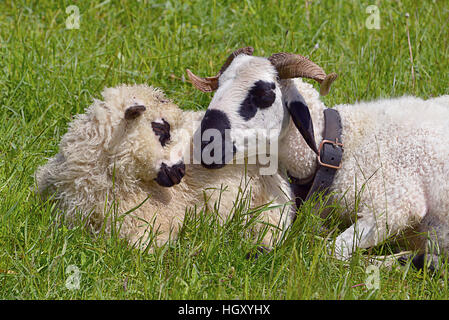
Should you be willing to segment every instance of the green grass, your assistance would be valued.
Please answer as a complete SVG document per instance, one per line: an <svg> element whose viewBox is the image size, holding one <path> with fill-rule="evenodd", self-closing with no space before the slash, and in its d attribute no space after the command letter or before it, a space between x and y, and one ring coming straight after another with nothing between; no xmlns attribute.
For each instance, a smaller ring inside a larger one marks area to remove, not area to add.
<svg viewBox="0 0 449 320"><path fill-rule="evenodd" d="M184 109L203 109L212 97L197 91L182 78L187 67L202 75L214 75L225 58L235 48L252 45L256 55L267 56L274 52L285 51L307 55L329 72L334 71L340 75L330 95L323 98L327 105L409 94L425 97L449 94L449 7L447 1L378 1L380 30L366 29L366 7L375 1L315 1L306 5L306 1L72 1L17 1L0 1L0 299L351 299L449 299L447 276L433 275L405 267L380 270L380 290L355 285L367 282L366 269L370 261L360 252L347 264L332 259L324 249L325 242L316 237L315 231L321 222L306 207L300 214L287 241L273 251L254 260L245 257L254 245L245 231L252 226L242 222L247 209L237 208L235 218L221 226L211 217L198 213L185 224L180 240L151 254L132 249L116 236L92 238L82 227L69 230L57 223L53 205L41 202L34 194L33 174L36 168L54 154L72 116L83 111L100 93L103 87L127 83L148 83L161 88ZM67 6L77 4L81 14L79 29L66 30ZM66 283L72 275L68 270L70 265L76 265L81 273L79 290L67 290ZM414 82L412 78L405 13L409 13L408 21L414 65ZM378 252L388 253L390 247L381 247Z"/></svg>

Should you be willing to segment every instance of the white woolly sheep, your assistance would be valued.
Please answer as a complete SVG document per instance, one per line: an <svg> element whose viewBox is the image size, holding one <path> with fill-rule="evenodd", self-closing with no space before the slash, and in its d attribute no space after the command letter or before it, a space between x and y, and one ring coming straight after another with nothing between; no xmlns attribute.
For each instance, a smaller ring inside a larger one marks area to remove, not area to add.
<svg viewBox="0 0 449 320"><path fill-rule="evenodd" d="M185 158L190 155L190 147L195 123L201 119L205 112L183 111L165 97L160 90L144 85L121 86L114 88L106 88L103 93L104 101L95 100L84 114L77 115L71 123L59 146L59 153L37 170L36 177L39 192L44 198L52 196L58 203L65 215L65 220L71 227L83 220L95 233L105 226L105 231L110 232L112 225L111 220L120 221L119 235L133 244L147 245L151 241L150 234L157 234L151 245L159 246L176 237L184 218L186 207L204 207L204 199L208 199L206 207L212 211L219 198L219 214L223 220L231 213L238 194L245 171L245 165L227 167L212 173L198 164L184 163ZM282 229L290 224L292 212L288 209L288 201L292 198L289 185L277 173L270 176L260 176L256 165L248 165L246 169L251 191L251 205L255 207L270 203L274 207L262 213L260 220ZM276 227L272 227L264 237L262 245L269 246L280 238Z"/></svg>
<svg viewBox="0 0 449 320"><path fill-rule="evenodd" d="M400 235L409 240L406 249L425 252L428 239L438 247L440 253L449 254L449 134L449 95L427 100L409 96L368 102L362 102L351 105L338 105L333 108L341 115L343 151L342 166L337 172L329 191L340 199L346 208L341 217L350 226L335 239L335 255L346 260L357 247L364 248L374 247L392 236ZM335 75L326 76L323 70L308 59L294 54L280 53L267 58L250 56L252 52L238 51L231 63L215 77L200 78L187 71L192 82L199 90L208 91L217 90L207 110L220 110L230 124L232 143L237 153L246 151L246 146L238 142L236 137L249 128L279 129L279 163L281 170L304 182L312 180L318 167L315 141L323 141L324 119L323 113L326 108L313 86L295 78L304 77L314 79L321 83L321 92L326 94Z"/></svg>

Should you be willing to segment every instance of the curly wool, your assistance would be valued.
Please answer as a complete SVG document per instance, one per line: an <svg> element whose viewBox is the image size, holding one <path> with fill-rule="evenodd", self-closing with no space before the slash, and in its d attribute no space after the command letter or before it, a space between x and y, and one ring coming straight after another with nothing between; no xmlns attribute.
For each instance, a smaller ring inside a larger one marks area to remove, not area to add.
<svg viewBox="0 0 449 320"><path fill-rule="evenodd" d="M343 198L347 208L341 217L350 224L356 222L336 239L336 247L341 248L343 257L348 256L356 246L366 248L374 246L391 236L403 233L407 235L409 242L406 248L424 252L429 238L438 245L440 252L449 253L449 184L447 180L449 176L449 143L447 131L449 127L449 95L426 100L410 96L359 103L338 105L333 108L340 112L342 121L344 150L341 169L337 171L331 190ZM299 179L308 178L317 168L316 158L292 123L280 145L284 147L280 152L280 163ZM313 86L296 78L291 84L296 86L308 105L315 128L315 138L318 143L322 140L324 121L323 113L325 106Z"/></svg>
<svg viewBox="0 0 449 320"><path fill-rule="evenodd" d="M236 199L241 191L241 182L245 175L245 166L227 166L222 169L210 171L198 165L186 163L186 174L179 184L169 188L158 185L154 180L162 162L172 163L187 156L196 124L203 116L203 112L183 111L165 97L161 90L145 85L124 85L114 88L106 88L102 94L104 101L96 100L83 114L77 115L71 123L59 146L59 153L38 169L36 175L39 193L44 198L51 197L57 201L69 226L74 226L83 221L95 234L104 226L108 233L115 225L112 221L120 221L119 235L133 244L147 245L155 234L152 244L158 246L176 238L187 207L204 207L211 212L219 202L218 212L223 220L231 213ZM282 229L290 224L292 216L287 204L291 198L289 185L280 175L260 176L256 165L248 165L246 174L251 192L251 206L256 207L269 203L281 207L265 211L259 219ZM163 119L170 124L171 142L164 148L151 128L151 122ZM145 105L147 109L138 119L126 120L124 114L126 107L136 103ZM263 239L263 244L272 245L280 237L277 228L273 226ZM210 199L205 204L204 198ZM259 229L264 225L260 222Z"/></svg>

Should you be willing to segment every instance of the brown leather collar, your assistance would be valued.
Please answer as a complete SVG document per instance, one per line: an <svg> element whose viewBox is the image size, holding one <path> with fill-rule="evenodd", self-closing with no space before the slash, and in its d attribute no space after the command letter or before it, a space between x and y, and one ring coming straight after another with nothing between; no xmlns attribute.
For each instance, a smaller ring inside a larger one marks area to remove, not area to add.
<svg viewBox="0 0 449 320"><path fill-rule="evenodd" d="M323 139L318 149L317 165L317 169L312 180L305 183L300 183L298 179L289 175L292 187L296 200L297 208L300 208L303 202L311 198L314 194L322 192L326 195L329 191L329 189L333 182L337 170L341 168L341 163L343 152L343 146L341 138L342 130L341 118L337 110L331 109L324 109L324 117L325 123L324 128Z"/></svg>

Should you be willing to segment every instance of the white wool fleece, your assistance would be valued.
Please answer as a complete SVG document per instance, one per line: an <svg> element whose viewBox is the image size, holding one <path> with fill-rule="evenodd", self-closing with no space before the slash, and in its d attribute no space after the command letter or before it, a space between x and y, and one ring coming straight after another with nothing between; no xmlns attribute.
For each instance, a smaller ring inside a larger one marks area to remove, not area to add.
<svg viewBox="0 0 449 320"><path fill-rule="evenodd" d="M52 196L59 204L70 227L82 221L95 233L105 224L107 233L111 231L111 220L117 219L121 222L120 235L132 244L147 245L151 231L157 235L151 245L159 246L177 237L187 207L206 207L210 212L219 199L219 214L223 220L230 214L239 193L245 169L243 165L228 166L212 171L197 165L186 163L186 173L180 183L170 188L160 186L155 182L161 163L170 165L185 160L194 131L205 112L183 111L165 97L161 90L145 85L122 85L115 88L108 88L103 91L103 101L97 100L83 114L77 115L71 123L59 146L59 153L36 171L36 178L40 195L45 198ZM246 177L251 191L251 207L257 207L269 203L280 208L267 210L259 218L282 230L290 224L292 216L288 203L291 197L289 184L278 175L260 176L258 166L248 165ZM170 126L170 141L163 147L152 128L151 122L161 123L163 118ZM147 108L140 117L130 120L124 118L125 109L132 105L143 105ZM279 229L273 226L263 239L263 244L269 246L279 240ZM219 194L221 185L227 189ZM265 225L259 222L258 229ZM204 204L205 197L210 199Z"/></svg>
<svg viewBox="0 0 449 320"><path fill-rule="evenodd" d="M392 235L407 234L409 242L406 249L424 251L428 238L438 245L440 252L449 254L449 95L427 100L410 96L344 105L338 105L334 107L341 115L343 131L342 137L344 148L342 168L338 170L330 191L342 198L347 207L342 217L352 225L336 239L336 251L343 257L348 257L356 247L366 248L374 246ZM291 121L285 137L281 141L280 160L282 165L298 178L307 179L316 169L316 158ZM288 85L296 86L309 107L314 126L315 139L319 145L321 141L324 124L323 112L326 106L319 100L318 92L309 84L299 79L294 79Z"/></svg>

